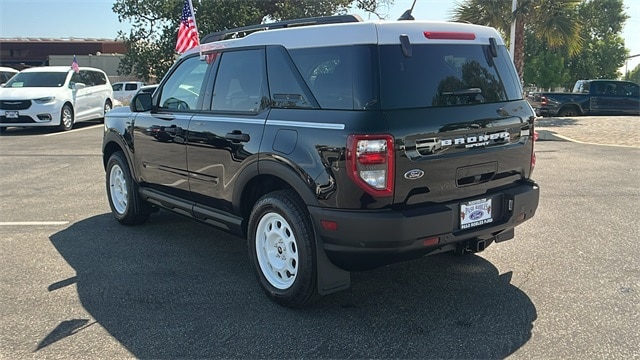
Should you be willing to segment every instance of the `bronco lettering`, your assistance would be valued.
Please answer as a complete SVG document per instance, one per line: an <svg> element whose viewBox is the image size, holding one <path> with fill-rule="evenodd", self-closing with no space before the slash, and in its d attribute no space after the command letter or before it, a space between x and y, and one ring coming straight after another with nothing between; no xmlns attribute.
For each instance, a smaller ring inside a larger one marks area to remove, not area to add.
<svg viewBox="0 0 640 360"><path fill-rule="evenodd" d="M492 134L476 135L451 139L447 139L441 140L441 145L446 146L468 144L466 147L471 147L484 146L489 145L490 141L488 140L504 140L510 138L510 134L507 130L502 132Z"/></svg>

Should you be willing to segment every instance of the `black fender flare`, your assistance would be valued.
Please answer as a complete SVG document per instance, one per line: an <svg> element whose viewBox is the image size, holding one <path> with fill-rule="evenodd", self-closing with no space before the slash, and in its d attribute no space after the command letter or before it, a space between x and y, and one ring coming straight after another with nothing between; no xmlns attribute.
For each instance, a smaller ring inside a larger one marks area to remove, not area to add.
<svg viewBox="0 0 640 360"><path fill-rule="evenodd" d="M304 203L308 206L320 206L314 191L316 186L314 179L300 168L296 168L290 163L278 157L265 158L261 157L260 159L246 166L239 174L235 182L232 198L232 205L236 213L241 213L240 207L244 190L249 182L259 175L270 175L280 179L288 184L301 198Z"/></svg>

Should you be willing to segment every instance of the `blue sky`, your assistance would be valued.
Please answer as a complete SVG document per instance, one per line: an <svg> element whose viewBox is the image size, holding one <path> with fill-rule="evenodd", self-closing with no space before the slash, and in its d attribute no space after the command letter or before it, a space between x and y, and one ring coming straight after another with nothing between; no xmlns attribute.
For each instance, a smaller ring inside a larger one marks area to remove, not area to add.
<svg viewBox="0 0 640 360"><path fill-rule="evenodd" d="M0 37L5 38L23 37L34 38L103 38L112 39L116 37L118 30L128 31L129 23L119 23L116 15L111 10L114 0L0 0ZM630 17L625 26L623 36L627 48L631 49L631 55L640 54L640 0L624 0L627 13ZM451 0L418 0L413 12L415 19L426 20L447 20L455 3ZM412 0L395 0L395 4L386 11L390 19L395 19L411 6ZM640 62L640 56L629 61L628 66L630 70Z"/></svg>

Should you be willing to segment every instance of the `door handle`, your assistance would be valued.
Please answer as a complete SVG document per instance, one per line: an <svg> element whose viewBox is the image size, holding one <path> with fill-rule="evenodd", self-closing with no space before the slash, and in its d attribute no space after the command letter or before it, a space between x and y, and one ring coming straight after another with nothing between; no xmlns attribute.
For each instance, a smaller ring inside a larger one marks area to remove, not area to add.
<svg viewBox="0 0 640 360"><path fill-rule="evenodd" d="M231 140L235 142L247 142L251 139L250 138L249 134L242 133L242 132L238 130L235 130L231 132L226 134L225 138Z"/></svg>

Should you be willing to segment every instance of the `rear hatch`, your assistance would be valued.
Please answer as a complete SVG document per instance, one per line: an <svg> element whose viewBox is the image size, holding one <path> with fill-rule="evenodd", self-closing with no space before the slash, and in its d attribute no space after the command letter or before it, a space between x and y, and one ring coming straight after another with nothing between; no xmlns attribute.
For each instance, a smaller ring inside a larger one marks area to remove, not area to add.
<svg viewBox="0 0 640 360"><path fill-rule="evenodd" d="M379 46L380 94L381 106L396 144L395 149L394 205L398 207L429 203L441 203L477 198L492 191L499 191L530 176L533 148L533 124L534 114L530 105L523 99L517 76L504 45L499 45L493 44L464 43L412 44L411 51L401 51L400 46Z"/></svg>

